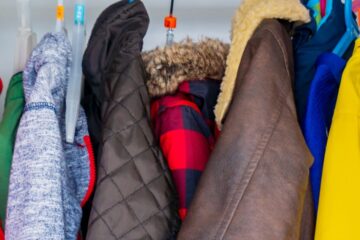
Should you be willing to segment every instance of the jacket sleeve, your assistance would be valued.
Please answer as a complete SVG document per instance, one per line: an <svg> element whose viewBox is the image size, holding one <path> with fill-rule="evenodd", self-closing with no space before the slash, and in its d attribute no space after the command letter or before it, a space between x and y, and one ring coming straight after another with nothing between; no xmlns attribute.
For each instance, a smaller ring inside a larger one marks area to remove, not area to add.
<svg viewBox="0 0 360 240"><path fill-rule="evenodd" d="M6 222L6 239L25 239L29 238L38 239L44 239L50 232L55 233L64 232L64 220L61 199L63 184L61 176L61 167L65 162L59 125L56 115L56 107L49 92L44 90L46 86L47 82L52 82L48 76L54 76L61 71L57 68L50 68L50 64L41 67L38 73L38 77L34 80L41 90L32 91L31 96L27 102L17 132L11 169ZM55 235L60 239L65 238L65 236Z"/></svg>
<svg viewBox="0 0 360 240"><path fill-rule="evenodd" d="M207 162L213 145L213 137L209 128L206 122L203 118L200 111L196 105L189 101L177 99L172 106L163 107L160 113L156 110L159 105L166 104L168 97L163 98L152 104L152 112L157 112L153 120L156 138L159 140L161 149L166 159L172 174L178 194L179 200L179 216L184 219L202 172L204 171Z"/></svg>

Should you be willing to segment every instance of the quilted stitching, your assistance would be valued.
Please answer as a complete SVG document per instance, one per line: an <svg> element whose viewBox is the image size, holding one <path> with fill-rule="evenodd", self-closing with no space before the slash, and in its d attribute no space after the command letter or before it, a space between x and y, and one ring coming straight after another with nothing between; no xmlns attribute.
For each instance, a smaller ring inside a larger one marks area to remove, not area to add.
<svg viewBox="0 0 360 240"><path fill-rule="evenodd" d="M90 227L98 223L106 226L113 239L120 239L131 235L131 232L140 228L144 236L150 239L158 239L159 226L154 224L162 223L161 227L170 234L167 222L161 221L163 217L171 223L173 216L168 212L172 211L167 196L171 195L172 191L162 192L172 188L167 169L159 152L154 145L154 140L148 119L149 110L139 108L129 110L128 106L135 102L137 106L149 106L149 98L143 98L147 95L145 86L142 78L132 78L122 79L128 74L118 74L116 80L106 82L107 96L111 96L104 104L106 109L103 114L103 124L106 128L102 145L103 153L100 162L100 168L98 180L98 189L116 189L115 196L108 198L98 191L95 197L93 207L96 214L92 216ZM131 89L130 93L125 96L119 101L113 100L120 95L124 88ZM125 220L128 230L126 231L123 225L116 226L112 223L124 224L124 220L120 214L132 217ZM132 82L131 86L121 84L124 82ZM115 82L116 86L109 86ZM110 158L117 155L117 159ZM136 140L131 138L136 135ZM159 158L162 164L158 164ZM122 126L122 129L115 129ZM156 220L152 224L152 219Z"/></svg>
<svg viewBox="0 0 360 240"><path fill-rule="evenodd" d="M100 139L97 187L94 198L89 224L87 239L101 240L124 239L166 239L171 237L174 233L179 221L176 211L176 193L168 169L161 152L156 144L150 124L150 100L145 83L145 72L139 49L138 41L142 41L138 36L134 36L127 32L123 32L118 38L114 36L111 42L116 41L117 46L112 49L112 60L102 74L100 83L104 92L101 101L101 119L102 139ZM123 21L128 17L147 13L141 1L136 1L131 9L118 11L117 15L119 19L112 19L110 23L100 16L102 23L106 26L116 21ZM95 31L91 41L96 41L107 36L96 35L104 29ZM123 6L120 8L129 8L129 5ZM138 20L131 20L133 25ZM91 43L87 51L91 51ZM125 18L122 14L128 14Z"/></svg>

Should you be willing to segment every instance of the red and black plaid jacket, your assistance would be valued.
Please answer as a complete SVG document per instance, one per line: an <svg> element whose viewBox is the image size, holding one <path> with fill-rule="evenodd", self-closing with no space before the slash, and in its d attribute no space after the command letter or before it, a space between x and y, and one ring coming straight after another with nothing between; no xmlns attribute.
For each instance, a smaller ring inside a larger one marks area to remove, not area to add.
<svg viewBox="0 0 360 240"><path fill-rule="evenodd" d="M219 92L220 82L212 80L199 80L197 81L188 81L181 84L175 94L162 97L153 101L151 107L151 112L155 135L160 142L160 146L171 170L178 193L179 197L179 214L182 220L185 218L187 211L196 189L197 184L209 158L211 152L214 146L217 133L213 110L216 103Z"/></svg>

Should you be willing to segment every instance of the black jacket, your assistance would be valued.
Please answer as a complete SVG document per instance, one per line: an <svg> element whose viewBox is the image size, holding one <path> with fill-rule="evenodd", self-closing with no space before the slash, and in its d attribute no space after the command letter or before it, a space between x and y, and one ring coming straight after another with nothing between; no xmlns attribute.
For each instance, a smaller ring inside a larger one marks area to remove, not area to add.
<svg viewBox="0 0 360 240"><path fill-rule="evenodd" d="M155 142L150 125L150 101L145 84L145 72L140 53L142 48L143 38L148 28L149 20L145 7L141 1L137 0L130 4L125 0L111 6L103 12L95 24L89 44L84 56L83 66L85 77L85 95L83 102L88 115L91 135L98 158L98 179L89 221L87 239L91 240L132 239L168 239L175 233L178 223L175 192L168 169L160 151Z"/></svg>

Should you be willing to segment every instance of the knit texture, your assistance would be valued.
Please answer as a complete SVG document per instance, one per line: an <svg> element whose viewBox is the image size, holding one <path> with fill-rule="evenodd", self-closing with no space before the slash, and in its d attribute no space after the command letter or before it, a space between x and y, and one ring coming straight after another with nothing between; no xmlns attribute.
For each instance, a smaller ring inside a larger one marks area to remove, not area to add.
<svg viewBox="0 0 360 240"><path fill-rule="evenodd" d="M310 173L315 209L317 213L323 165L324 158L328 135L330 128L336 101L342 73L346 62L339 57L331 53L327 53L320 56L317 62L317 69L310 88L305 118L303 120L303 131L308 146L314 158L314 162Z"/></svg>
<svg viewBox="0 0 360 240"><path fill-rule="evenodd" d="M25 103L23 87L22 73L18 73L11 78L7 92L5 103L5 108L2 121L0 123L0 220L2 220L2 224L3 228L5 224L6 207L8 192L10 172L11 165L16 134L19 122L22 115Z"/></svg>
<svg viewBox="0 0 360 240"><path fill-rule="evenodd" d="M65 35L60 33L46 35L34 50L24 73L24 90L26 103L24 112L20 122L17 134L11 171L5 235L7 240L48 239L76 239L80 224L82 212L81 203L90 190L88 186L94 181L90 177L90 169L89 156L84 138L87 134L87 124L84 112L81 108L76 130L75 144L68 144L64 142L65 136L65 100L67 83L71 62L71 46Z"/></svg>

